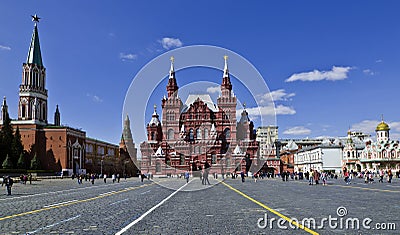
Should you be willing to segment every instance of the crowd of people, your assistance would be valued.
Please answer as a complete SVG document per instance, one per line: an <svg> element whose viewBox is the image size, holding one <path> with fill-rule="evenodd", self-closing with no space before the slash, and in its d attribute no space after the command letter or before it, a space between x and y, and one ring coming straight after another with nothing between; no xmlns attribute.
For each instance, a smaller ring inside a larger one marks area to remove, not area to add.
<svg viewBox="0 0 400 235"><path fill-rule="evenodd" d="M76 177L78 185L83 183L83 181L90 181L93 185L95 181L97 179L103 179L104 183L107 183L107 178L109 178L110 177L106 174L97 174L91 173L93 174L73 174L71 177L73 181ZM115 173L111 175L112 184L113 183L117 182L119 183L121 178L120 175L121 174L115 174ZM126 181L127 176L125 174L124 177Z"/></svg>

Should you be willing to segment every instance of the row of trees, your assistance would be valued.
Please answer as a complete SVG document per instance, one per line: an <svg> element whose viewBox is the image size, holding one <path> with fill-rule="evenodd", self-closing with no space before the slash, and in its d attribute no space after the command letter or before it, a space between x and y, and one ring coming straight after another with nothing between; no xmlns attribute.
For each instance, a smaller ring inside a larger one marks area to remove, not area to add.
<svg viewBox="0 0 400 235"><path fill-rule="evenodd" d="M20 132L18 126L14 133L8 113L7 113L4 118L2 127L0 131L0 159L1 167L5 169L26 169L30 168L35 170L40 169L40 165L39 158L34 154L33 158L31 155L32 151L30 152L24 151L24 147L22 144Z"/></svg>

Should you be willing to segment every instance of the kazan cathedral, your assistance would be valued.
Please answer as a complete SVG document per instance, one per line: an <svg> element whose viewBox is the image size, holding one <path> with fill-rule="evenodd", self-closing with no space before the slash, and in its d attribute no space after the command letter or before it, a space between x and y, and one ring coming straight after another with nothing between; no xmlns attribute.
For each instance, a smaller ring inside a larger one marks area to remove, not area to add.
<svg viewBox="0 0 400 235"><path fill-rule="evenodd" d="M143 173L149 172L153 174L164 175L179 173L186 171L198 171L209 165L211 166L211 173L225 173L239 171L253 171L258 164L258 147L253 124L250 120L245 109L243 110L239 121L237 121L236 114L237 99L233 94L227 62L227 56L224 56L225 62L221 86L221 94L217 100L217 104L214 104L209 94L190 94L183 104L178 94L179 90L174 68L174 61L172 56L168 83L166 87L168 97L163 98L161 103L162 111L161 121L155 105L151 120L147 125L147 141L142 142L140 146L142 157L140 166Z"/></svg>
<svg viewBox="0 0 400 235"><path fill-rule="evenodd" d="M370 140L365 141L365 146L363 149L359 149L352 140L349 133L347 144L344 149L343 165L350 169L358 172L367 170L371 171L375 171L379 169L384 170L400 171L400 148L398 140L391 140L389 137L389 133L390 129L388 124L384 122L382 117L382 120L377 126L375 130L376 132L376 137L377 141L375 142L369 139Z"/></svg>

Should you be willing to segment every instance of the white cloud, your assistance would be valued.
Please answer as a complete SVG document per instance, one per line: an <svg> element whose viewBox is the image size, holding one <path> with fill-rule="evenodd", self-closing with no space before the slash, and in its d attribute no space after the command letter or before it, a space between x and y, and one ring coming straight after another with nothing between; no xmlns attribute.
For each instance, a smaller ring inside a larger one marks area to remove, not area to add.
<svg viewBox="0 0 400 235"><path fill-rule="evenodd" d="M258 95L258 97L260 97L259 103L264 104L272 101L276 102L277 101L286 101L295 96L295 93L288 93L283 89L277 89L279 90L271 91L269 93Z"/></svg>
<svg viewBox="0 0 400 235"><path fill-rule="evenodd" d="M180 39L176 38L172 38L166 37L164 38L163 38L159 41L162 45L163 48L167 50L171 49L172 48L181 47L183 44Z"/></svg>
<svg viewBox="0 0 400 235"><path fill-rule="evenodd" d="M102 103L103 101L103 99L102 99L98 96L97 95L87 94L87 97L90 97L93 102L98 103Z"/></svg>
<svg viewBox="0 0 400 235"><path fill-rule="evenodd" d="M368 69L364 69L363 72L364 74L373 76L374 74L375 76L375 72L371 71L373 70Z"/></svg>
<svg viewBox="0 0 400 235"><path fill-rule="evenodd" d="M315 70L311 72L304 72L291 75L288 79L285 80L285 82L302 81L316 81L327 80L332 81L343 80L347 78L347 77L348 72L353 68L349 67L339 67L333 66L331 71L323 71Z"/></svg>
<svg viewBox="0 0 400 235"><path fill-rule="evenodd" d="M283 134L290 135L309 135L311 132L311 130L303 126L296 126L291 128L290 128L284 131Z"/></svg>
<svg viewBox="0 0 400 235"><path fill-rule="evenodd" d="M361 131L368 134L372 134L373 135L377 126L380 122L381 121L375 120L364 120L360 122L352 125L351 128L351 130ZM391 130L390 129L390 133L391 139L398 139L399 136L400 138L400 122L386 122L389 126Z"/></svg>
<svg viewBox="0 0 400 235"><path fill-rule="evenodd" d="M11 47L0 45L0 50L11 50Z"/></svg>
<svg viewBox="0 0 400 235"><path fill-rule="evenodd" d="M375 129L379 123L379 121L375 120L363 120L363 121L352 125L350 130L361 131L365 133L371 134L371 133L375 132Z"/></svg>
<svg viewBox="0 0 400 235"><path fill-rule="evenodd" d="M215 86L211 87L208 87L206 91L208 92L206 93L212 93L210 94L219 93L221 92L221 90L220 86Z"/></svg>
<svg viewBox="0 0 400 235"><path fill-rule="evenodd" d="M383 60L379 59L378 59L374 62L379 63L383 62Z"/></svg>
<svg viewBox="0 0 400 235"><path fill-rule="evenodd" d="M274 108L271 104L271 106L263 106L250 108L246 108L246 110L251 118L252 119L260 115L263 116L285 115L293 115L297 112L291 107L290 107L282 105L278 105ZM243 110L237 110L236 115L239 119Z"/></svg>
<svg viewBox="0 0 400 235"><path fill-rule="evenodd" d="M120 59L124 60L122 61L129 60L133 60L137 59L138 56L136 54L132 54L128 53L129 54L121 53L119 55Z"/></svg>

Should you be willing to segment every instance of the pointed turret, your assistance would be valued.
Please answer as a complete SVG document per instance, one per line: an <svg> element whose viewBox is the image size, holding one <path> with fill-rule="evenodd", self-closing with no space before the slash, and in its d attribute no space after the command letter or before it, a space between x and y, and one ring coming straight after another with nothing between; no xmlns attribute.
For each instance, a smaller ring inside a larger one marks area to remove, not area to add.
<svg viewBox="0 0 400 235"><path fill-rule="evenodd" d="M174 57L171 57L171 64L169 73L169 77L168 84L166 88L168 93L168 98L172 96L177 97L177 93L178 89L177 82L175 77L174 62Z"/></svg>
<svg viewBox="0 0 400 235"><path fill-rule="evenodd" d="M60 114L59 109L57 104L56 106L56 110L54 116L54 125L57 126L61 126L60 118Z"/></svg>
<svg viewBox="0 0 400 235"><path fill-rule="evenodd" d="M29 50L28 53L26 64L34 64L38 66L43 67L41 52L40 47L38 30L37 23L39 21L35 21L35 24L33 32Z"/></svg>
<svg viewBox="0 0 400 235"><path fill-rule="evenodd" d="M157 107L158 106L154 105L154 111L152 115L152 118L149 123L150 126L154 125L158 126L160 124L159 117L159 116L156 109Z"/></svg>
<svg viewBox="0 0 400 235"><path fill-rule="evenodd" d="M7 119L8 115L8 107L6 101L6 96L5 98L4 96L3 101L1 108L1 120L3 121Z"/></svg>
<svg viewBox="0 0 400 235"><path fill-rule="evenodd" d="M223 78L221 86L221 92L223 97L229 97L231 96L232 86L230 79L230 77L229 73L227 59L228 61L228 56L224 56L224 65Z"/></svg>

